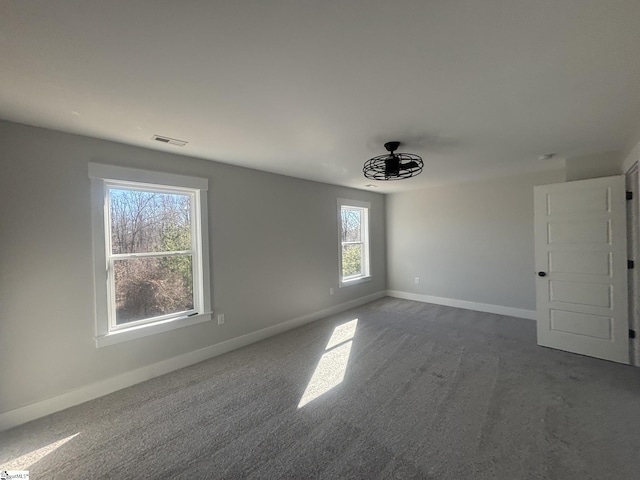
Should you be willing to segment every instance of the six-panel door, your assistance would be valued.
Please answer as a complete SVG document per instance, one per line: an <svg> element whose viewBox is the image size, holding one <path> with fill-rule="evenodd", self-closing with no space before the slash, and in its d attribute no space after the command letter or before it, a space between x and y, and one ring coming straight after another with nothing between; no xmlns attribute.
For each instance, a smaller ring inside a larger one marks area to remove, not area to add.
<svg viewBox="0 0 640 480"><path fill-rule="evenodd" d="M534 187L535 229L535 247L538 345L629 364L627 282L625 182L624 176L616 176Z"/></svg>

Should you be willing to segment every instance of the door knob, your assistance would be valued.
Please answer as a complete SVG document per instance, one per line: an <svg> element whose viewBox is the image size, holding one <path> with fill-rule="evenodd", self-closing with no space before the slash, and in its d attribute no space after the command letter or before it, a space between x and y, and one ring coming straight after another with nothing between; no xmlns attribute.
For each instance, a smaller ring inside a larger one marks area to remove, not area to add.
<svg viewBox="0 0 640 480"><path fill-rule="evenodd" d="M540 271L542 272L538 272L538 276L543 277L547 276L546 275L546 272Z"/></svg>

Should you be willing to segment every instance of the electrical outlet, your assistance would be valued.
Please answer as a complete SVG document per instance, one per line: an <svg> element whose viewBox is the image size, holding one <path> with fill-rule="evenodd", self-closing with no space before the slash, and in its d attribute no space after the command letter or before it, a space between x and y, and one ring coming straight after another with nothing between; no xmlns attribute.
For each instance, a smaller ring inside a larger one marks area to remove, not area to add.
<svg viewBox="0 0 640 480"><path fill-rule="evenodd" d="M221 325L225 323L225 316L222 312L221 314L217 314L217 319L218 325Z"/></svg>
<svg viewBox="0 0 640 480"><path fill-rule="evenodd" d="M414 278L414 282L417 286L417 284L420 284L420 277L416 277Z"/></svg>
<svg viewBox="0 0 640 480"><path fill-rule="evenodd" d="M330 287L332 288L329 288L329 295L334 295L334 288Z"/></svg>

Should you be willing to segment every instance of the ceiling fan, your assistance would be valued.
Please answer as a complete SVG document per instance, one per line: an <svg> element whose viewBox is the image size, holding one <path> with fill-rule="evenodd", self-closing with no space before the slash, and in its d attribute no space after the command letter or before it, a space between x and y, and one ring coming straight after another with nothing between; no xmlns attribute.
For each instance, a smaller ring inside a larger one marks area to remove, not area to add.
<svg viewBox="0 0 640 480"><path fill-rule="evenodd" d="M395 153L400 145L400 141L392 141L384 144L385 149L390 153L374 157L366 161L363 168L364 177L375 180L398 180L412 177L421 173L423 169L423 161L421 157L417 155L408 153Z"/></svg>

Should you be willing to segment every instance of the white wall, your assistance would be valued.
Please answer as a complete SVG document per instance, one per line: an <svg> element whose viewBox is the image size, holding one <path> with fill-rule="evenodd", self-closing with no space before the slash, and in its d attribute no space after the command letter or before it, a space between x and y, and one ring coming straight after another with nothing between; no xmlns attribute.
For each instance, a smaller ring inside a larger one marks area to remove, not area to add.
<svg viewBox="0 0 640 480"><path fill-rule="evenodd" d="M620 152L613 151L589 155L567 158L565 163L566 165L566 181L574 181L586 179L604 177L623 174L622 166L623 156Z"/></svg>
<svg viewBox="0 0 640 480"><path fill-rule="evenodd" d="M385 290L384 195L322 184L99 140L0 121L0 386L0 414L159 362ZM210 322L98 349L94 346L94 330L90 185L87 162L98 162L209 178L209 216L213 302L215 311L226 313L226 325L220 326ZM371 215L372 281L361 285L338 289L338 259L336 201L338 197L369 201L372 205ZM329 287L335 287L335 296L329 296Z"/></svg>
<svg viewBox="0 0 640 480"><path fill-rule="evenodd" d="M533 185L562 182L566 179L563 169L540 173L425 189L387 196L387 253L388 290L527 310L535 310L533 211ZM414 283L414 277L420 277L420 285Z"/></svg>

